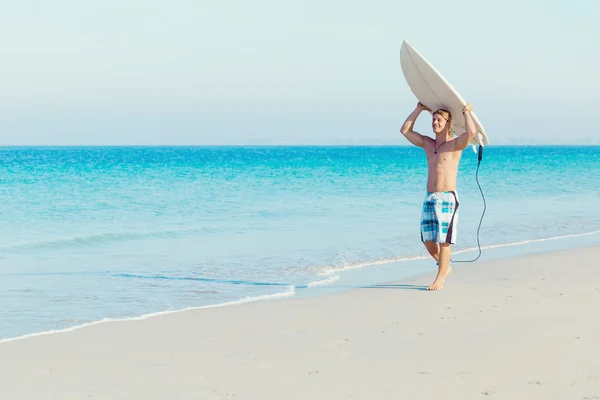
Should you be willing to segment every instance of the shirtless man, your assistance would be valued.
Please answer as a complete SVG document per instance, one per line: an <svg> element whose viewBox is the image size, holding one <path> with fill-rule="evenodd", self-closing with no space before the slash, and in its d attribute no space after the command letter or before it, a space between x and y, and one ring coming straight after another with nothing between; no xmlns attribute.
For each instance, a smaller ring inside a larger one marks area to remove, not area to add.
<svg viewBox="0 0 600 400"><path fill-rule="evenodd" d="M414 110L405 121L400 131L411 143L424 149L428 165L428 172L427 191L423 204L421 223L421 239L428 251L438 264L438 272L434 281L426 290L438 290L443 288L447 276L452 270L449 264L451 252L450 245L456 242L457 211L459 204L456 192L456 179L462 151L467 147L475 135L476 129L470 113L472 107L468 104L464 107L463 112L467 131L454 139L451 129L452 116L448 111L441 109L432 113L432 128L435 135L435 139L425 136L413 131L414 122L423 110L432 111L419 102Z"/></svg>

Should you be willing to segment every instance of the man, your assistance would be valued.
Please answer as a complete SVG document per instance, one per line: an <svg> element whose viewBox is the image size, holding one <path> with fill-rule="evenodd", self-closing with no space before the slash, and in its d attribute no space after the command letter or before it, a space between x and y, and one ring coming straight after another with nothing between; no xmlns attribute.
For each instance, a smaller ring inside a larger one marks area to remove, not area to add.
<svg viewBox="0 0 600 400"><path fill-rule="evenodd" d="M435 139L419 134L413 130L414 123L421 112L425 110L432 112L429 108L419 102L414 110L405 121L400 131L411 143L424 149L427 158L428 170L427 191L423 205L421 223L421 239L428 251L438 264L438 272L434 281L426 290L436 290L443 289L446 277L452 270L449 264L451 252L450 245L456 243L457 223L458 216L457 211L459 204L456 192L456 179L462 151L467 147L475 135L476 129L470 113L472 107L468 104L464 107L463 112L467 131L454 139L452 128L452 115L445 109L436 110L432 115L432 128L435 135Z"/></svg>

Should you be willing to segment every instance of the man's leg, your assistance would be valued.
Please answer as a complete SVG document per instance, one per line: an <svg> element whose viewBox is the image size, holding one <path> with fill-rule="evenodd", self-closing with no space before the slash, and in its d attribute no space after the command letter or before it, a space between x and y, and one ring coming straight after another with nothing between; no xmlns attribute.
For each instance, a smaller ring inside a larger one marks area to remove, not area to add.
<svg viewBox="0 0 600 400"><path fill-rule="evenodd" d="M440 248L438 266L438 273L433 283L426 290L438 290L443 289L445 280L448 275L452 270L449 264L450 260L451 250L449 243L440 243Z"/></svg>
<svg viewBox="0 0 600 400"><path fill-rule="evenodd" d="M453 270L450 266L451 250L450 245L455 242L458 202L457 195L453 192L445 192L442 199L436 203L435 209L436 217L438 221L438 229L437 236L441 243L439 244L440 248L438 260L438 273L435 280L428 288L428 290L436 290L443 289L446 277Z"/></svg>
<svg viewBox="0 0 600 400"><path fill-rule="evenodd" d="M440 248L437 242L433 241L426 241L424 242L423 242L426 248L430 255L434 258L436 262L439 262L439 254Z"/></svg>

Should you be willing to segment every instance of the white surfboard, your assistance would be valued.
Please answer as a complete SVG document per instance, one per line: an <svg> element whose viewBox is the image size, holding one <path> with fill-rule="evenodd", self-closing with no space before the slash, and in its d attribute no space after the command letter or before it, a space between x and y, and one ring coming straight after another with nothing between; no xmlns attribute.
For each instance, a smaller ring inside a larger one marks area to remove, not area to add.
<svg viewBox="0 0 600 400"><path fill-rule="evenodd" d="M434 111L440 108L447 109L452 114L453 124L455 135L459 135L466 131L462 110L467 103L461 96L439 72L421 55L411 46L405 41L403 41L400 54L400 61L402 70L407 83L413 93L420 102ZM474 111L471 111L471 116L475 124L477 133L470 144L481 144L483 147L489 143L488 138L482 125L478 119Z"/></svg>

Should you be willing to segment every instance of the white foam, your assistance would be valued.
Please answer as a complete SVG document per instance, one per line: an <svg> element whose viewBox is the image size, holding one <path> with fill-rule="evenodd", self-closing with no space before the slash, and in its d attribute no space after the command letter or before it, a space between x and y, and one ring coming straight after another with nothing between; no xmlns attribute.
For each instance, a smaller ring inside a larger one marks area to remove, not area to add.
<svg viewBox="0 0 600 400"><path fill-rule="evenodd" d="M326 267L325 266L326 270L318 273L317 275L324 276L332 275L336 273L359 268L375 265L385 264L393 262L412 261L412 260L425 259L431 256L419 255L413 256L397 256L374 260L330 266Z"/></svg>
<svg viewBox="0 0 600 400"><path fill-rule="evenodd" d="M127 318L107 318L92 322L63 329L39 332L15 337L12 338L0 339L0 344L33 337L59 333L69 332L86 327L103 323L126 321L132 321L141 320L162 315L170 314L199 309L236 305L247 303L272 299L284 298L293 296L295 294L295 290L293 286L289 286L289 291L266 295L253 297L248 297L233 301L222 303L196 307L192 307L176 310L170 310L145 314L140 316Z"/></svg>
<svg viewBox="0 0 600 400"><path fill-rule="evenodd" d="M373 260L339 265L327 266L325 271L321 271L316 275L326 276L344 271L371 266L396 262L404 262L430 258L430 255L426 254L424 255L400 256L382 258L384 259ZM508 247L541 242L564 239L580 237L600 234L600 230L584 233L558 236L538 239L534 239L521 241L482 246L481 247L482 250L495 248ZM479 247L474 247L453 251L453 254L465 253L466 252L477 251Z"/></svg>
<svg viewBox="0 0 600 400"><path fill-rule="evenodd" d="M336 282L340 279L340 275L334 275L330 277L322 280L308 283L306 286L308 288L312 287L325 285Z"/></svg>
<svg viewBox="0 0 600 400"><path fill-rule="evenodd" d="M517 242L508 243L482 246L481 249L487 249L505 247L516 246L526 244L542 242L556 240L579 237L588 236L596 234L600 234L600 229L599 231L595 231L578 234L565 235L546 238L526 240ZM472 248L463 249L458 251L454 251L454 254L461 253L478 250L477 246Z"/></svg>

